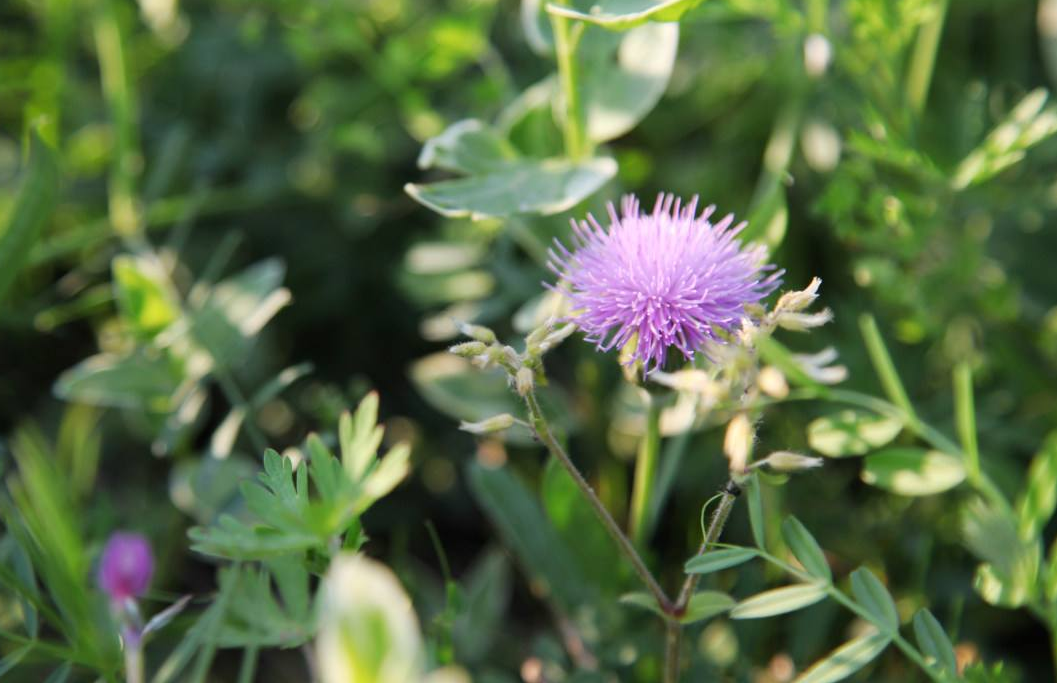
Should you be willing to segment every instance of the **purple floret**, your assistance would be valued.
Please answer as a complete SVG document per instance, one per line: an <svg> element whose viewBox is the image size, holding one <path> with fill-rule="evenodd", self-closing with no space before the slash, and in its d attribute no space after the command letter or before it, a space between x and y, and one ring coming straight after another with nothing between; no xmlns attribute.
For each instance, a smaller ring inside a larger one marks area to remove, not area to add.
<svg viewBox="0 0 1057 683"><path fill-rule="evenodd" d="M603 229L591 214L582 222L573 221L572 252L556 240L549 266L559 277L558 288L564 290L573 305L570 318L602 352L622 347L638 334L633 359L642 361L647 371L663 366L669 348L677 348L688 361L709 342L720 342L719 331L733 332L746 315L745 306L760 301L779 286L782 272L766 263L767 251L763 245L744 247L736 238L746 223L733 226L733 214L713 224L708 220L716 207L709 206L696 216L698 201L696 196L685 206L671 194L659 195L652 214L641 213L637 199L630 195L623 197L621 214L609 203L610 226Z"/></svg>

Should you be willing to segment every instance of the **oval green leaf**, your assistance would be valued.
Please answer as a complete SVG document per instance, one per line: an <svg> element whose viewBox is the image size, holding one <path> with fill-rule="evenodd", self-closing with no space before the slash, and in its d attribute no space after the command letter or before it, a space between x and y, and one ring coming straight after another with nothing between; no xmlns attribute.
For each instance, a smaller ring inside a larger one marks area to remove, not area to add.
<svg viewBox="0 0 1057 683"><path fill-rule="evenodd" d="M922 608L915 615L913 619L913 627L918 644L923 654L932 659L938 667L947 672L952 674L957 672L956 659L952 643L942 626L929 610Z"/></svg>
<svg viewBox="0 0 1057 683"><path fill-rule="evenodd" d="M790 516L782 524L782 534L785 541L794 555L807 572L814 577L826 581L830 581L832 577L831 571L822 549L809 531L794 517Z"/></svg>
<svg viewBox="0 0 1057 683"><path fill-rule="evenodd" d="M807 436L810 447L825 456L834 457L843 457L861 455L886 445L892 441L903 428L902 422L897 419L854 410L846 410L835 414L816 419L808 425Z"/></svg>
<svg viewBox="0 0 1057 683"><path fill-rule="evenodd" d="M897 610L891 596L886 588L872 572L864 567L860 567L851 573L851 583L852 593L856 601L869 615L874 624L888 633L894 632L898 627L899 622Z"/></svg>
<svg viewBox="0 0 1057 683"><path fill-rule="evenodd" d="M939 451L916 448L891 448L866 457L861 479L866 483L904 496L921 496L942 493L960 484L966 477L964 465L959 458Z"/></svg>
<svg viewBox="0 0 1057 683"><path fill-rule="evenodd" d="M618 601L622 604L640 608L654 613L662 617L666 616L654 597L650 594L643 591L622 594Z"/></svg>
<svg viewBox="0 0 1057 683"><path fill-rule="evenodd" d="M728 611L735 605L735 600L725 593L714 591L699 591L690 598L686 613L678 620L684 625L698 622Z"/></svg>
<svg viewBox="0 0 1057 683"><path fill-rule="evenodd" d="M752 619L768 617L798 610L816 603L823 599L827 594L827 585L822 583L805 583L792 585L766 591L750 597L737 604L731 611L730 616L734 619Z"/></svg>
<svg viewBox="0 0 1057 683"><path fill-rule="evenodd" d="M692 558L685 565L685 572L692 574L707 574L738 565L759 555L754 548L726 548L710 551Z"/></svg>

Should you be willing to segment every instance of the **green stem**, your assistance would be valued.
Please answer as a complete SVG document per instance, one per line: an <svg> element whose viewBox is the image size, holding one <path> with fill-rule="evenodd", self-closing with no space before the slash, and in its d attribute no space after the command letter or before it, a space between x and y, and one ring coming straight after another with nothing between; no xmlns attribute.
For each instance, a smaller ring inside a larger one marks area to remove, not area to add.
<svg viewBox="0 0 1057 683"><path fill-rule="evenodd" d="M640 547L646 540L646 536L649 525L646 518L650 509L650 502L655 486L661 440L660 429L661 406L658 398L644 391L646 406L646 429L636 459L629 524L629 533L633 542Z"/></svg>
<svg viewBox="0 0 1057 683"><path fill-rule="evenodd" d="M935 15L920 27L912 56L906 83L906 97L911 109L916 116L920 116L926 102L935 62L936 55L939 45L948 4L947 0L941 0L937 3Z"/></svg>
<svg viewBox="0 0 1057 683"><path fill-rule="evenodd" d="M630 541L554 436L541 409L534 392L530 390L524 396L533 430L539 439L566 470L585 498L592 507L596 515L655 599L663 612L670 613L672 609L672 603L658 583Z"/></svg>
<svg viewBox="0 0 1057 683"><path fill-rule="evenodd" d="M566 155L573 161L579 161L591 155L590 142L587 136L583 107L579 91L578 76L575 54L579 37L583 29L578 22L574 28L573 22L565 16L551 15L560 85L565 107L563 130Z"/></svg>
<svg viewBox="0 0 1057 683"><path fill-rule="evenodd" d="M731 479L720 493L720 501L712 517L705 537L695 557L705 554L717 543L728 520L740 491L738 485ZM676 619L669 619L667 623L664 683L678 683L680 668L680 647L682 624ZM701 578L701 574L688 574L674 606L673 615L678 618L685 612Z"/></svg>
<svg viewBox="0 0 1057 683"><path fill-rule="evenodd" d="M144 666L142 644L140 643L131 644L126 641L124 654L126 679L127 683L143 683L144 679Z"/></svg>

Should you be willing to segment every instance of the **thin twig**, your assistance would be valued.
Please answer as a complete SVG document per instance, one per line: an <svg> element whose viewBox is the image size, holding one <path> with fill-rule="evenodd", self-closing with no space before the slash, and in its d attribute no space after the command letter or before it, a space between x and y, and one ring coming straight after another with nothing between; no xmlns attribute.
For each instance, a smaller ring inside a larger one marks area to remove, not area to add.
<svg viewBox="0 0 1057 683"><path fill-rule="evenodd" d="M601 522L655 599L664 613L670 613L673 607L672 603L630 541L562 447L555 438L540 407L534 392L530 390L526 393L525 398L531 424L536 435L549 451L567 471L593 509Z"/></svg>

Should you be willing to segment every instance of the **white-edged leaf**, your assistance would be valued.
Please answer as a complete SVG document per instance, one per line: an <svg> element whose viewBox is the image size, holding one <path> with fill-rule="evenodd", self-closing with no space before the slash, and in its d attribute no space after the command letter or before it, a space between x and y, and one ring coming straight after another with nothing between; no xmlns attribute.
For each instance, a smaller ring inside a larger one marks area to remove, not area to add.
<svg viewBox="0 0 1057 683"><path fill-rule="evenodd" d="M447 217L469 217L473 219L507 216L520 213L534 213L548 215L568 210L592 194L617 173L617 164L612 158L601 157L575 163L562 159L524 159L507 163L484 173L427 184L406 184L405 191L416 201Z"/></svg>
<svg viewBox="0 0 1057 683"><path fill-rule="evenodd" d="M701 555L696 556L687 561L684 568L686 573L693 574L706 574L739 565L759 555L754 548L738 548L725 548L709 551Z"/></svg>
<svg viewBox="0 0 1057 683"><path fill-rule="evenodd" d="M916 448L890 448L866 457L861 476L862 482L906 496L926 496L944 492L960 484L965 478L966 474L963 462L959 458L939 451Z"/></svg>
<svg viewBox="0 0 1057 683"><path fill-rule="evenodd" d="M828 585L822 583L805 583L791 585L766 591L750 597L738 603L731 611L730 616L734 619L752 619L768 617L798 610L816 603L826 597Z"/></svg>
<svg viewBox="0 0 1057 683"><path fill-rule="evenodd" d="M785 541L794 555L807 572L814 577L826 581L831 581L832 573L821 548L811 533L794 516L789 516L782 524L782 534Z"/></svg>
<svg viewBox="0 0 1057 683"><path fill-rule="evenodd" d="M812 449L828 457L842 457L865 454L890 443L903 428L902 422L897 419L855 410L845 410L840 412L814 420L807 426L807 440Z"/></svg>
<svg viewBox="0 0 1057 683"><path fill-rule="evenodd" d="M887 589L871 571L863 566L851 573L851 583L852 593L856 601L870 616L875 625L889 633L897 631L899 623L898 613L893 600Z"/></svg>
<svg viewBox="0 0 1057 683"><path fill-rule="evenodd" d="M601 0L592 5L591 11L583 12L567 6L551 3L546 6L547 12L551 14L598 25L611 30L622 31L651 22L678 22L686 12L701 4L702 0Z"/></svg>
<svg viewBox="0 0 1057 683"><path fill-rule="evenodd" d="M887 634L876 632L858 637L842 645L814 664L795 679L794 683L835 683L845 679L861 669L879 655L889 644L890 638Z"/></svg>

